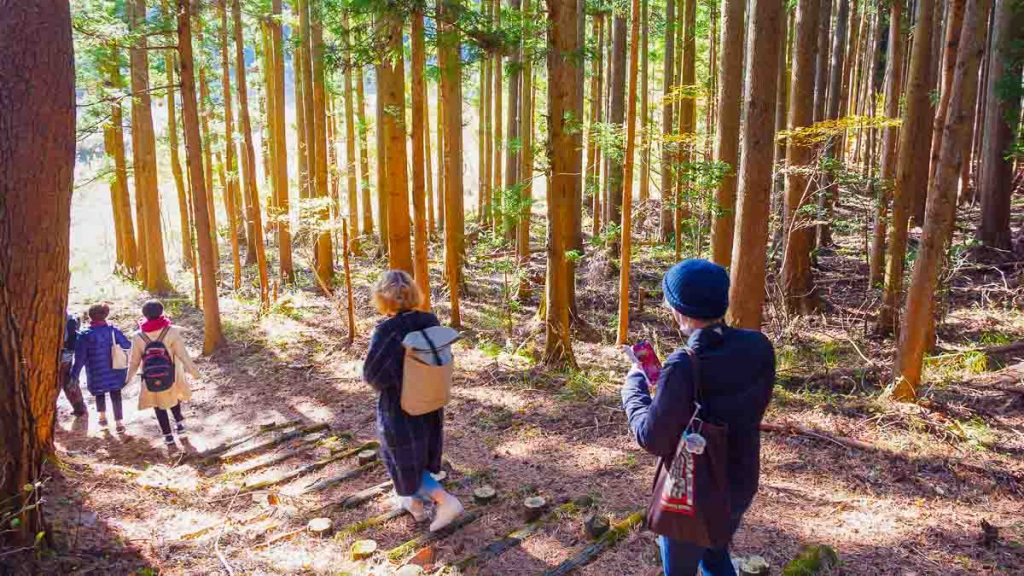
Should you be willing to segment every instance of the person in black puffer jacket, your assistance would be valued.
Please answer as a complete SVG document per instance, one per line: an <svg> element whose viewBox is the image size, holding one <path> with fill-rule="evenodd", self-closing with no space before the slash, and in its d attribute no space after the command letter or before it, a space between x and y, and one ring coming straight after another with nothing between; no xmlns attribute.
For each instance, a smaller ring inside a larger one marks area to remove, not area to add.
<svg viewBox="0 0 1024 576"><path fill-rule="evenodd" d="M418 310L423 300L420 290L408 273L398 270L391 270L384 273L373 289L373 303L386 318L374 330L363 369L363 379L378 392L377 421L381 457L393 482L398 503L418 521L427 518L423 500L433 501L436 505L435 515L429 530L434 531L442 529L463 512L463 506L456 497L445 491L432 475L441 472L444 409L416 416L408 415L401 407L401 398L405 352L402 342L408 333L440 325L435 314Z"/></svg>
<svg viewBox="0 0 1024 576"><path fill-rule="evenodd" d="M723 321L728 305L729 280L725 269L705 260L690 259L675 265L666 275L663 282L665 301L682 333L688 337L687 346L693 350L699 360L703 395L702 418L728 426L728 480L731 514L729 526L734 533L757 491L759 477L760 425L770 400L775 378L775 358L772 344L760 332L729 327ZM671 461L693 411L687 399L693 397L692 361L685 349L678 349L667 358L660 373L652 399L644 373L635 367L627 376L622 391L622 399L631 431L640 446L652 454ZM659 535L659 547L666 576L695 576L699 567L706 576L735 576L727 547L713 549Z"/></svg>

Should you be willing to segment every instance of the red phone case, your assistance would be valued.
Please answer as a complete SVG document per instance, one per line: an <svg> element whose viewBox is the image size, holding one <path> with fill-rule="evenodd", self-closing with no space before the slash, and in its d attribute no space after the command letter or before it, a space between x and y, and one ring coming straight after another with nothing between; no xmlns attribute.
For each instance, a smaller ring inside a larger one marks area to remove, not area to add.
<svg viewBox="0 0 1024 576"><path fill-rule="evenodd" d="M661 363L653 347L650 342L644 340L639 342L631 347L633 354L639 363L641 368L649 380L649 385L653 387L657 383L661 368Z"/></svg>

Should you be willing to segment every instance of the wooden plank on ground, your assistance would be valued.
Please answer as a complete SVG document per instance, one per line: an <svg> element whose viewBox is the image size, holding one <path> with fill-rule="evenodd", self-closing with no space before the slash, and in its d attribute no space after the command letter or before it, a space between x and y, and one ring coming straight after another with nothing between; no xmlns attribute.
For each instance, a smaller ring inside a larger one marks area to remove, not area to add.
<svg viewBox="0 0 1024 576"><path fill-rule="evenodd" d="M564 576L589 563L608 548L613 546L623 539L633 528L641 524L646 516L643 512L635 512L623 520L615 524L604 534L594 542L586 546L571 557L556 567L544 572L542 576Z"/></svg>

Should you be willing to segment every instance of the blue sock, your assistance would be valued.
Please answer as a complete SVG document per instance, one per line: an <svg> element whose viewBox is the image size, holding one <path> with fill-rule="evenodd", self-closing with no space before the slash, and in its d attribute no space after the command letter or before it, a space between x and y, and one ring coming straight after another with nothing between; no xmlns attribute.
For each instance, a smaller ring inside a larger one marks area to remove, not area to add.
<svg viewBox="0 0 1024 576"><path fill-rule="evenodd" d="M443 488L439 482L428 472L424 471L421 477L421 485L417 491L416 495L422 498L430 499L432 494L434 494L439 491L443 491Z"/></svg>

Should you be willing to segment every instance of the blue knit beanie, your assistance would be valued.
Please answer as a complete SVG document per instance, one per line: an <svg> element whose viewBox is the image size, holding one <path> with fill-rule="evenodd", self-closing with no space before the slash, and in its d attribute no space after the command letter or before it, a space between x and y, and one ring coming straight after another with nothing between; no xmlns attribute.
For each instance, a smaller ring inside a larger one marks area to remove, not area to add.
<svg viewBox="0 0 1024 576"><path fill-rule="evenodd" d="M725 268L706 260L700 259L687 259L673 266L663 277L663 287L665 300L671 307L683 315L694 319L715 319L723 317L728 309L729 278Z"/></svg>

